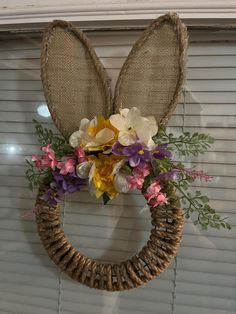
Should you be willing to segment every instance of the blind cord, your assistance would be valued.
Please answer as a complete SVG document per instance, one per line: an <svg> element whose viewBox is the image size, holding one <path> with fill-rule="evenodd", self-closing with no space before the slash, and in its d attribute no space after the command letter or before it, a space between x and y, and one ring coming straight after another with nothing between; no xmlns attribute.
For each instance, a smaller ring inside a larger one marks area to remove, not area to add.
<svg viewBox="0 0 236 314"><path fill-rule="evenodd" d="M182 132L185 132L185 122L186 106L186 96L188 91L187 90L186 85L183 90L183 117L182 122L183 120L182 127Z"/></svg>
<svg viewBox="0 0 236 314"><path fill-rule="evenodd" d="M61 272L59 272L58 281L59 285L58 298L58 314L61 314L62 296L62 283ZM61 206L62 210L62 225L64 228L65 212L65 202L64 200L62 207Z"/></svg>
<svg viewBox="0 0 236 314"><path fill-rule="evenodd" d="M173 283L172 300L172 309L171 314L174 314L175 310L175 304L177 289L177 266L178 268L177 254L174 260L174 276ZM182 128L182 132L186 131L185 130L185 113L186 106L185 108L186 100L186 95L187 93L186 86L183 91L183 111Z"/></svg>
<svg viewBox="0 0 236 314"><path fill-rule="evenodd" d="M176 291L177 283L176 285L177 273L177 255L174 260L174 277L173 284L172 299L172 309L171 313L174 314L175 308Z"/></svg>

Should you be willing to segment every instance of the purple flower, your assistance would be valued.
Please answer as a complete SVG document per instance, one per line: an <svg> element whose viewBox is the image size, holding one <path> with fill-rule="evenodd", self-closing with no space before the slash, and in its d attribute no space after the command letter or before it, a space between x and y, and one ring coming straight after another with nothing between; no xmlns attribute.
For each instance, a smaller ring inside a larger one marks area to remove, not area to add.
<svg viewBox="0 0 236 314"><path fill-rule="evenodd" d="M71 193L73 193L79 190L80 190L81 186L85 184L85 180L82 179L77 176L75 172L69 173L67 175L63 175L58 172L54 172L53 175L55 182L56 183L58 188L68 192Z"/></svg>
<svg viewBox="0 0 236 314"><path fill-rule="evenodd" d="M124 148L123 151L124 156L128 157L128 160L131 167L135 167L139 165L140 162L146 162L150 161L151 156L150 152L147 148L146 146L139 142L137 142L133 144Z"/></svg>
<svg viewBox="0 0 236 314"><path fill-rule="evenodd" d="M50 184L50 186L47 190L44 195L42 195L41 199L43 200L51 206L56 206L62 199L62 197L64 193L62 190L56 191Z"/></svg>
<svg viewBox="0 0 236 314"><path fill-rule="evenodd" d="M176 180L178 179L179 171L178 169L172 169L172 170L165 172L160 173L156 178L156 180L162 180L160 179L169 180Z"/></svg>
<svg viewBox="0 0 236 314"><path fill-rule="evenodd" d="M66 192L73 193L79 190L85 184L85 180L82 179L77 176L75 172L64 175L60 174L58 171L54 171L56 172L53 172L53 180L50 184L50 186L45 193L41 198L51 206L55 206L62 200L63 196Z"/></svg>
<svg viewBox="0 0 236 314"><path fill-rule="evenodd" d="M137 142L133 144L128 146L124 146L118 142L112 146L112 152L114 155L123 156L127 157L130 165L131 167L135 167L139 165L140 162L146 162L150 161L151 156L150 152L147 147L143 144L139 142Z"/></svg>
<svg viewBox="0 0 236 314"><path fill-rule="evenodd" d="M124 151L125 146L124 146L118 142L116 142L112 147L112 153L115 155L120 156L124 156L123 149Z"/></svg>
<svg viewBox="0 0 236 314"><path fill-rule="evenodd" d="M154 150L152 152L153 157L157 159L162 160L165 158L169 158L172 156L171 152L167 149L168 145L168 144L161 144L157 146L156 146Z"/></svg>

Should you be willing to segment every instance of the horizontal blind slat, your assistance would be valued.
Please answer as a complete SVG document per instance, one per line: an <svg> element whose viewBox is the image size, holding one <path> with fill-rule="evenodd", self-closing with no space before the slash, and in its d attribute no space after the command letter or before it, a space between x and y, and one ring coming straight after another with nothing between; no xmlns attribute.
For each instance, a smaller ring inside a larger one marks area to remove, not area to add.
<svg viewBox="0 0 236 314"><path fill-rule="evenodd" d="M48 313L57 311L58 276L57 269L49 259L40 244L33 221L20 221L20 214L25 210L34 206L35 193L28 190L24 176L24 159L40 148L36 145L32 117L55 129L50 119L41 117L38 113L39 106L45 106L40 78L39 49L40 41L36 39L31 41L25 39L5 41L0 50L0 174L2 178L0 185L0 247L4 253L0 257L0 282L5 282L6 286L0 284L0 292L6 297L0 308L3 313L10 308L13 313L17 313L17 307L24 313L38 313L40 305L46 303ZM198 35L194 38L199 42L190 43L187 75L188 79L185 106L181 103L177 108L169 124L170 130L178 134L183 126L186 131L208 132L218 140L204 157L185 159L188 168L194 165L215 176L215 180L208 184L195 184L193 192L200 188L212 198L212 204L219 213L229 216L232 224L236 225L235 199L236 129L235 105L236 93L235 87L236 77L236 47L234 42L210 42L206 35L202 36ZM176 299L174 306L174 313L187 313L232 314L236 308L234 299L236 264L235 231L201 231L189 221L185 224L185 235L180 248L177 263ZM89 197L86 190L68 199L66 205L65 230L73 244L89 256L108 261L115 261L131 256L148 238L150 227L150 216L148 210L144 210L144 199L136 193L122 196L112 202L108 207L104 207L94 199ZM125 314L148 313L171 313L173 297L174 263L156 280L150 283L147 287L122 294L111 294L104 292L102 297L97 291L88 289L70 281L62 275L62 291L61 310L63 314L82 313ZM89 34L98 54L112 79L113 89L121 67L134 42L141 32L139 33ZM210 35L216 41L218 35ZM36 309L32 312L32 303ZM25 299L28 293L30 300ZM20 304L21 299L26 304ZM45 313L43 308L39 313Z"/></svg>

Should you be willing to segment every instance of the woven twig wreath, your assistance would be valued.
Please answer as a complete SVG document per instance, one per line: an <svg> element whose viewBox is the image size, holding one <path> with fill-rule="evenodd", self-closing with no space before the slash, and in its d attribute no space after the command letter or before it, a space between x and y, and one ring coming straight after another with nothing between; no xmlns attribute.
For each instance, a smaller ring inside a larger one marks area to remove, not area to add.
<svg viewBox="0 0 236 314"><path fill-rule="evenodd" d="M66 139L77 130L79 121L84 117L91 118L98 113L102 114L106 117L113 113L117 112L120 107L130 108L134 106L147 115L155 115L158 123L166 123L177 104L184 80L184 70L187 41L186 29L176 14L167 14L154 21L144 32L131 51L121 71L116 85L114 99L111 98L109 79L87 38L84 34L69 23L62 21L56 21L49 25L44 34L42 49L42 78L45 96L54 122ZM39 235L49 256L59 268L73 279L90 287L110 291L119 291L141 286L157 276L166 269L175 255L180 243L183 227L183 212L175 198L166 205L159 208L152 207L150 208L153 227L147 244L130 259L119 264L106 264L97 262L79 253L70 243L65 236L61 222L60 205L51 206L41 198L47 186L41 186L37 199L37 222Z"/></svg>
<svg viewBox="0 0 236 314"><path fill-rule="evenodd" d="M50 208L45 202L41 200L39 195L37 202L39 209L37 216L38 233L49 256L60 269L73 279L92 288L94 288L111 291L120 291L135 288L140 286L155 278L168 267L177 252L181 239L184 221L182 209L174 206L169 206L164 209L154 208L150 209L153 228L152 228L148 242L142 249L131 258L118 264L105 264L96 261L79 253L71 244L65 236L61 222L61 218L60 207Z"/></svg>

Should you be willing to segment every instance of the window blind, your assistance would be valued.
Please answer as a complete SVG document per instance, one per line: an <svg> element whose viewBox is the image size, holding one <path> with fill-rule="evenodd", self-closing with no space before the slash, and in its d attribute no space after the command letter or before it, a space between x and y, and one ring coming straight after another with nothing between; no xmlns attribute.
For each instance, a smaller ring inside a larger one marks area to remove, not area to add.
<svg viewBox="0 0 236 314"><path fill-rule="evenodd" d="M0 215L0 313L35 314L75 314L135 314L139 313L156 314L231 314L236 313L236 234L235 230L236 218L235 197L236 179L236 102L236 48L235 35L232 31L215 33L195 31L190 34L187 82L182 99L168 125L170 130L178 134L182 130L189 131L207 132L216 138L214 145L204 156L184 160L188 166L195 166L214 176L214 181L210 183L195 183L193 190L201 189L210 196L212 205L221 215L228 216L233 227L232 231L220 230L202 231L190 221L186 222L183 240L177 257L166 271L158 278L142 288L120 293L111 293L92 290L72 281L59 272L46 255L37 235L35 222L20 219L22 212L34 206L35 193L28 190L24 174L25 170L24 159L39 150L34 133L33 118L56 130L47 112L40 79L40 39L28 35L3 37L0 41ZM129 257L143 245L148 238L151 226L149 213L141 196L136 193L121 196L105 206L83 191L68 198L63 208L65 231L72 243L83 253L100 260L117 262ZM88 34L99 57L112 79L113 88L121 67L140 32L100 32Z"/></svg>

